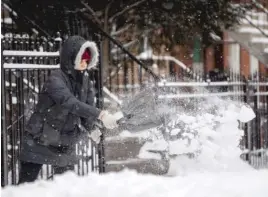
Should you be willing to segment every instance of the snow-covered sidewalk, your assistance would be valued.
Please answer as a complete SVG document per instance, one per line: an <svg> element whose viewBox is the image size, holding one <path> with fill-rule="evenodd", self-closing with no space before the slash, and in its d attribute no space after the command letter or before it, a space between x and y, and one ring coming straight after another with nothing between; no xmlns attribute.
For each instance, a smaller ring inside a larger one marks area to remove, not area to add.
<svg viewBox="0 0 268 197"><path fill-rule="evenodd" d="M142 175L138 174L133 171L126 171L119 173L113 173L102 175L94 174L90 174L86 177L79 177L73 173L69 173L58 177L53 181L38 181L32 184L26 184L15 188L10 187L2 191L2 197L133 197L174 197L246 197L268 197L268 170L263 170L259 171L251 170L253 171L241 172L196 173L185 176L169 177L160 177L149 175Z"/></svg>

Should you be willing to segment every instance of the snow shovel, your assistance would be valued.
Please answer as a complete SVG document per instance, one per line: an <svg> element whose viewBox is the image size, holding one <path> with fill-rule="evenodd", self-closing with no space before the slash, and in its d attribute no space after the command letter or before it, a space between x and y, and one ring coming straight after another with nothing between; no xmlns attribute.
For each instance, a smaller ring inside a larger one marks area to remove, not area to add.
<svg viewBox="0 0 268 197"><path fill-rule="evenodd" d="M161 114L160 114L158 110L158 106L156 97L156 93L151 87L140 92L129 99L124 100L120 110L121 115L119 117L117 122L120 130L127 130L131 132L136 132L152 128L154 128L163 124L163 118ZM94 123L98 128L102 129L103 127L102 122L98 121Z"/></svg>
<svg viewBox="0 0 268 197"><path fill-rule="evenodd" d="M129 99L124 100L121 109L122 114L122 118L118 120L119 129L123 130L127 130L131 132L135 132L153 128L157 127L163 124L163 117L160 113L158 109L159 109L157 101L156 91L152 88L148 88L143 90Z"/></svg>

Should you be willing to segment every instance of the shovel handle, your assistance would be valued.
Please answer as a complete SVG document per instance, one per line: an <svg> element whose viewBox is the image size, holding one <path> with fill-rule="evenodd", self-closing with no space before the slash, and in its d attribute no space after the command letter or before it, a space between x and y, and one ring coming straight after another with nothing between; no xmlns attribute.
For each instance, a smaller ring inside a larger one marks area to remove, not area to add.
<svg viewBox="0 0 268 197"><path fill-rule="evenodd" d="M97 121L93 124L99 128L99 129L103 129L104 127L103 123L99 120ZM126 121L126 117L125 119L124 117L120 119L115 122L120 126L120 125L124 125Z"/></svg>
<svg viewBox="0 0 268 197"><path fill-rule="evenodd" d="M115 122L119 125L125 124L126 120L127 119L123 117L123 118L120 119Z"/></svg>

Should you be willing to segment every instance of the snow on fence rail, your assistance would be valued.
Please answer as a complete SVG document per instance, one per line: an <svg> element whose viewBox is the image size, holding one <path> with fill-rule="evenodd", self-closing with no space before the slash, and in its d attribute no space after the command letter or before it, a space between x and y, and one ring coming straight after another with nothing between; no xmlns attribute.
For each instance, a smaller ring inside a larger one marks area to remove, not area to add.
<svg viewBox="0 0 268 197"><path fill-rule="evenodd" d="M238 92L226 92L210 93L196 93L188 94L190 93L182 94L175 94L163 95L159 95L158 99L177 99L188 98L192 98L209 97L213 97L218 96L216 97L229 96L239 96L237 95L241 96L245 95L245 93L241 91L240 92L236 91Z"/></svg>
<svg viewBox="0 0 268 197"><path fill-rule="evenodd" d="M3 50L3 56L8 57L59 57L59 51L53 52L34 51L27 51L9 50ZM22 63L4 63L3 66L4 69L55 69L60 68L60 65L58 64L47 64L49 65L44 64L40 64Z"/></svg>
<svg viewBox="0 0 268 197"><path fill-rule="evenodd" d="M250 82L246 83L242 81L235 81L237 82L229 81L222 81L218 82L159 82L158 85L160 87L190 87L207 86L233 86L246 85L246 84L250 86L268 86L268 82Z"/></svg>
<svg viewBox="0 0 268 197"><path fill-rule="evenodd" d="M243 82L233 82L224 81L220 82L159 82L158 85L160 87L190 87L207 86L230 86L241 85L245 85L245 83ZM268 83L267 84L268 86Z"/></svg>
<svg viewBox="0 0 268 197"><path fill-rule="evenodd" d="M268 96L268 92L255 92L254 95L259 96Z"/></svg>
<svg viewBox="0 0 268 197"><path fill-rule="evenodd" d="M19 63L4 63L3 66L6 69L56 69L60 68L60 65L59 64L55 65L51 65L39 64L35 64Z"/></svg>
<svg viewBox="0 0 268 197"><path fill-rule="evenodd" d="M251 86L268 86L268 82L249 82L248 85Z"/></svg>
<svg viewBox="0 0 268 197"><path fill-rule="evenodd" d="M59 51L55 52L50 52L34 51L25 51L9 50L4 50L3 53L4 56L23 56L27 57L31 56L46 57L58 57L59 55Z"/></svg>

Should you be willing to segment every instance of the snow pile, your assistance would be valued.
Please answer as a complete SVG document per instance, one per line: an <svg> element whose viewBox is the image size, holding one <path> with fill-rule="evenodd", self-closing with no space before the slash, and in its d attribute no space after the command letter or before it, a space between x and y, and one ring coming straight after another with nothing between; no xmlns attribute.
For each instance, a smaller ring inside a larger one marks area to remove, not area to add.
<svg viewBox="0 0 268 197"><path fill-rule="evenodd" d="M56 177L54 181L38 181L32 184L27 184L16 187L9 187L2 190L2 197L87 197L165 197L218 197L267 197L267 183L268 171L252 171L232 173L228 172L217 173L197 173L186 176L168 177L164 177L148 175L141 175L131 171L125 171L120 173L111 173L103 175L90 174L86 177L79 177L72 173L68 173L64 175Z"/></svg>
<svg viewBox="0 0 268 197"><path fill-rule="evenodd" d="M178 109L179 111L164 129L166 133L164 138L159 137L161 134L154 140L146 143L142 149L139 156L142 158L147 158L160 159L160 155L149 152L149 150L156 150L166 152L171 160L171 165L169 171L169 175L183 175L195 172L216 171L241 171L250 169L250 166L240 159L241 151L239 144L244 134L243 130L239 129L239 122L247 122L255 118L255 115L251 108L245 105L229 100L225 100L218 98L208 99L198 102L195 110ZM156 129L153 133L157 133Z"/></svg>

